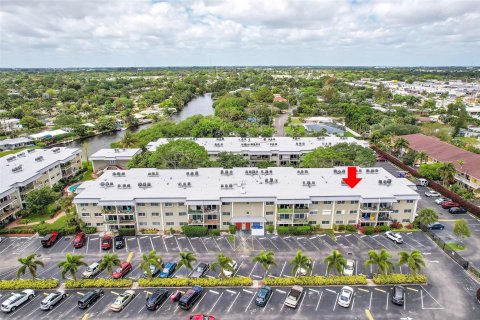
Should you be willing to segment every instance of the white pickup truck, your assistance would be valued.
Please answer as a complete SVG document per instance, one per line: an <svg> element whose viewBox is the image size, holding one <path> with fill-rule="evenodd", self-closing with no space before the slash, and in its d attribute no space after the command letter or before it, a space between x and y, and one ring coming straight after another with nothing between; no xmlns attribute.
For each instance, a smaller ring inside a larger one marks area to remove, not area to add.
<svg viewBox="0 0 480 320"><path fill-rule="evenodd" d="M294 285L288 294L285 300L284 305L287 306L291 308L296 308L298 304L301 299L304 289L298 285Z"/></svg>

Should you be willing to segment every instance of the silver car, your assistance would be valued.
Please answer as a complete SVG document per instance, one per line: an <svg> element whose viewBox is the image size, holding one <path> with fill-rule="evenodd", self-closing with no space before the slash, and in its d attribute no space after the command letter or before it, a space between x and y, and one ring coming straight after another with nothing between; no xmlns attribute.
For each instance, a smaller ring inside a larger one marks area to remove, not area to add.
<svg viewBox="0 0 480 320"><path fill-rule="evenodd" d="M386 233L385 231L385 236L391 240L397 243L398 244L402 244L403 242L403 237L398 233L393 232L389 231L387 231Z"/></svg>
<svg viewBox="0 0 480 320"><path fill-rule="evenodd" d="M1 311L8 313L9 312L15 311L15 310L26 302L33 299L35 297L35 293L32 289L27 289L19 293L12 293L10 297L2 303L0 307Z"/></svg>
<svg viewBox="0 0 480 320"><path fill-rule="evenodd" d="M344 268L343 273L346 276L350 276L354 275L355 267L355 261L352 259L347 259L346 264Z"/></svg>
<svg viewBox="0 0 480 320"><path fill-rule="evenodd" d="M59 289L52 293L51 293L43 299L40 305L40 309L43 310L52 310L56 304L57 304L63 299L67 297L67 296L64 290Z"/></svg>
<svg viewBox="0 0 480 320"><path fill-rule="evenodd" d="M353 298L354 292L353 288L352 288L348 286L344 286L341 290L337 303L341 306L347 308L349 307Z"/></svg>
<svg viewBox="0 0 480 320"><path fill-rule="evenodd" d="M134 299L135 295L135 291L131 290L126 290L125 292L118 296L114 302L110 305L110 310L117 312L121 311Z"/></svg>

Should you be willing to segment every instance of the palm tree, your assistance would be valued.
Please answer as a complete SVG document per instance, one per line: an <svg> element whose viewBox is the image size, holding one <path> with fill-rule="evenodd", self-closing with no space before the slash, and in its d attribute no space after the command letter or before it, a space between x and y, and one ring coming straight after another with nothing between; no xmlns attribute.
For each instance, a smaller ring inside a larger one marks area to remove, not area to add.
<svg viewBox="0 0 480 320"><path fill-rule="evenodd" d="M210 269L215 272L217 267L219 267L221 271L220 276L224 278L226 276L224 272L226 270L230 270L233 274L235 271L232 267L233 263L233 259L230 257L226 256L222 253L217 256L217 261L213 263L210 265Z"/></svg>
<svg viewBox="0 0 480 320"><path fill-rule="evenodd" d="M390 259L392 257L390 253L385 249L381 249L377 254L377 252L373 250L369 250L368 253L369 258L365 261L365 265L366 267L370 265L376 265L378 266L378 270L383 274L387 274L391 272L393 270L394 266Z"/></svg>
<svg viewBox="0 0 480 320"><path fill-rule="evenodd" d="M436 211L432 209L428 208L425 208L419 211L417 216L415 219L419 222L424 225L427 225L435 222L438 221L438 215Z"/></svg>
<svg viewBox="0 0 480 320"><path fill-rule="evenodd" d="M425 163L428 159L428 154L425 152L422 151L417 154L418 158L418 160L420 161L420 165L421 164Z"/></svg>
<svg viewBox="0 0 480 320"><path fill-rule="evenodd" d="M88 151L89 143L86 141L85 140L82 144L82 149L84 156L85 154L87 166L88 167L89 160L88 155Z"/></svg>
<svg viewBox="0 0 480 320"><path fill-rule="evenodd" d="M407 149L409 147L409 143L406 139L402 138L397 138L394 144L394 148L399 156L402 156L403 152L403 150Z"/></svg>
<svg viewBox="0 0 480 320"><path fill-rule="evenodd" d="M152 250L147 254L143 254L142 257L142 261L140 265L140 269L141 268L146 272L148 279L152 279L151 265L158 269L161 269L162 265L162 260L160 256L156 254L156 250Z"/></svg>
<svg viewBox="0 0 480 320"><path fill-rule="evenodd" d="M260 253L252 258L252 261L256 263L260 263L264 268L266 272L266 274L268 273L272 265L277 267L277 264L274 256L274 252L270 251L266 252L263 250L261 250Z"/></svg>
<svg viewBox="0 0 480 320"><path fill-rule="evenodd" d="M397 264L399 266L407 264L413 275L415 275L419 272L420 272L423 267L425 267L425 262L421 253L417 250L414 250L409 253L405 251L401 251L397 254L401 257L400 258Z"/></svg>
<svg viewBox="0 0 480 320"><path fill-rule="evenodd" d="M331 272L329 271L333 268L337 274L343 275L344 270L344 266L345 268L347 262L345 257L337 250L332 250L331 254L324 259L324 263L326 263L327 267L327 274Z"/></svg>
<svg viewBox="0 0 480 320"><path fill-rule="evenodd" d="M109 274L113 275L114 268L121 265L121 261L118 256L117 254L104 254L98 268L102 269L100 270L106 269Z"/></svg>
<svg viewBox="0 0 480 320"><path fill-rule="evenodd" d="M295 256L290 262L290 263L293 267L291 274L294 276L296 275L298 270L301 269L305 270L307 274L312 268L312 260L310 257L303 255L301 250L298 250Z"/></svg>
<svg viewBox="0 0 480 320"><path fill-rule="evenodd" d="M453 163L449 162L451 163L445 163L438 169L440 176L441 176L443 185L446 185L446 181L447 182L451 180L455 177L456 169Z"/></svg>
<svg viewBox="0 0 480 320"><path fill-rule="evenodd" d="M193 254L194 253L188 252L181 252L179 253L180 259L177 265L177 268L180 268L183 264L187 269L192 270L193 270L192 262L197 261L197 260Z"/></svg>
<svg viewBox="0 0 480 320"><path fill-rule="evenodd" d="M83 257L82 255L72 255L71 253L67 253L66 256L66 260L58 263L58 267L63 269L62 270L62 278L65 279L65 276L69 271L74 281L76 281L77 280L76 275L76 271L77 273L79 267L82 266L87 266L87 262L86 264L83 260L82 261Z"/></svg>
<svg viewBox="0 0 480 320"><path fill-rule="evenodd" d="M122 138L118 143L118 145L122 148L133 148L138 146L138 140L133 134L130 130L127 130Z"/></svg>
<svg viewBox="0 0 480 320"><path fill-rule="evenodd" d="M16 274L17 278L18 278L26 273L27 268L32 277L32 279L35 279L38 266L40 266L44 267L44 263L36 258L37 254L33 253L24 258L19 258L18 260L20 264L21 265Z"/></svg>

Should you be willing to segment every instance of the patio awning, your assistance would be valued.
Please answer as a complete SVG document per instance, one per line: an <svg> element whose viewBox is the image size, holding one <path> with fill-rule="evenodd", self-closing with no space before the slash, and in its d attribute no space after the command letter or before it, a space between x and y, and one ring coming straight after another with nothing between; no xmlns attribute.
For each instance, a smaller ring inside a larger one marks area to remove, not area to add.
<svg viewBox="0 0 480 320"><path fill-rule="evenodd" d="M267 220L263 217L249 217L245 216L243 217L232 217L230 221L232 223L265 223L266 221Z"/></svg>

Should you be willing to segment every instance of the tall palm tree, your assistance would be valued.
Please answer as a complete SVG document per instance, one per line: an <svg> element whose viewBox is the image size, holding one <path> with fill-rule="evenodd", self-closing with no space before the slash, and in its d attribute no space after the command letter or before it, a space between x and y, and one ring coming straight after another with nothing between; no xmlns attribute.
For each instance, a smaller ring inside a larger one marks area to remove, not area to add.
<svg viewBox="0 0 480 320"><path fill-rule="evenodd" d="M39 266L44 267L44 263L36 258L37 254L33 253L24 258L19 258L18 260L20 264L21 265L16 274L17 278L18 278L26 273L27 268L32 277L33 280L34 278L35 280L38 267Z"/></svg>
<svg viewBox="0 0 480 320"><path fill-rule="evenodd" d="M418 160L420 161L420 165L421 164L425 163L428 159L428 154L425 152L422 151L417 154L418 158Z"/></svg>
<svg viewBox="0 0 480 320"><path fill-rule="evenodd" d="M190 252L181 252L179 253L180 259L177 265L177 268L180 268L183 264L187 269L192 270L193 270L192 262L197 261L196 257Z"/></svg>
<svg viewBox="0 0 480 320"><path fill-rule="evenodd" d="M267 273L268 273L272 265L273 266L277 266L277 264L274 256L274 252L270 251L266 252L262 249L258 255L253 257L252 260L253 262L257 263L257 262L261 264Z"/></svg>
<svg viewBox="0 0 480 320"><path fill-rule="evenodd" d="M108 254L103 255L102 259L99 265L99 266L101 270L106 269L109 274L113 276L114 268L121 265L121 261L118 256L117 254L110 254L106 253Z"/></svg>
<svg viewBox="0 0 480 320"><path fill-rule="evenodd" d="M312 260L310 257L303 255L301 250L298 250L295 256L290 262L290 263L293 267L292 271L291 272L292 276L296 275L298 270L301 269L305 270L307 274L311 271L312 267Z"/></svg>
<svg viewBox="0 0 480 320"><path fill-rule="evenodd" d="M140 269L141 268L146 272L148 279L152 279L151 265L158 269L161 269L162 265L162 260L160 256L156 254L156 250L152 250L147 254L143 253L142 257L142 261L140 265Z"/></svg>
<svg viewBox="0 0 480 320"><path fill-rule="evenodd" d="M118 143L118 145L122 148L133 148L138 146L138 140L133 134L130 130L127 130L122 138Z"/></svg>
<svg viewBox="0 0 480 320"><path fill-rule="evenodd" d="M327 267L327 274L331 272L329 271L333 268L337 274L343 275L344 270L344 266L345 268L347 262L345 257L337 250L332 250L331 254L325 258L323 259L324 263L326 263Z"/></svg>
<svg viewBox="0 0 480 320"><path fill-rule="evenodd" d="M396 140L394 144L394 148L399 156L401 156L403 155L403 151L409 147L409 143L406 139L399 137L401 138L396 139Z"/></svg>
<svg viewBox="0 0 480 320"><path fill-rule="evenodd" d="M369 258L365 261L365 266L367 267L370 265L376 265L378 266L378 270L383 274L387 274L391 272L393 270L394 266L392 262L389 260L393 257L392 256L386 249L381 249L377 254L377 252L373 250L369 250L368 253Z"/></svg>
<svg viewBox="0 0 480 320"><path fill-rule="evenodd" d="M419 250L414 250L409 253L405 251L401 251L397 254L401 257L400 258L397 264L399 266L407 264L413 275L416 275L426 265L422 255Z"/></svg>
<svg viewBox="0 0 480 320"><path fill-rule="evenodd" d="M456 169L453 163L449 162L451 163L445 163L438 169L440 176L441 176L443 185L446 185L446 182L453 180L456 172Z"/></svg>
<svg viewBox="0 0 480 320"><path fill-rule="evenodd" d="M226 277L224 271L227 270L233 273L236 271L232 268L233 260L231 257L226 256L222 253L220 253L217 257L217 261L213 263L210 265L210 269L215 272L217 267L219 267L221 271L220 276L224 278Z"/></svg>
<svg viewBox="0 0 480 320"><path fill-rule="evenodd" d="M427 225L435 222L438 221L438 215L436 211L432 209L428 208L424 208L419 211L417 216L415 219L422 224Z"/></svg>
<svg viewBox="0 0 480 320"><path fill-rule="evenodd" d="M62 278L65 279L65 276L69 271L74 281L77 281L76 274L80 266L87 266L87 262L86 264L83 260L82 261L83 257L82 255L72 255L71 253L67 253L66 256L66 260L58 263L58 267L63 269L62 270Z"/></svg>

